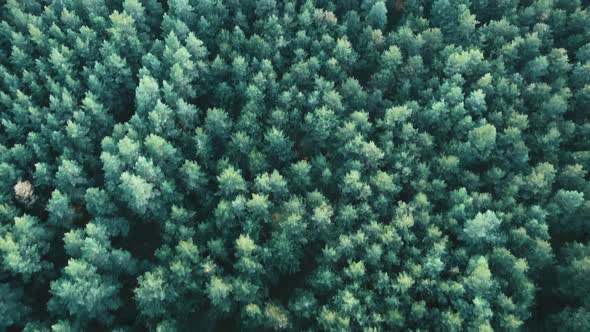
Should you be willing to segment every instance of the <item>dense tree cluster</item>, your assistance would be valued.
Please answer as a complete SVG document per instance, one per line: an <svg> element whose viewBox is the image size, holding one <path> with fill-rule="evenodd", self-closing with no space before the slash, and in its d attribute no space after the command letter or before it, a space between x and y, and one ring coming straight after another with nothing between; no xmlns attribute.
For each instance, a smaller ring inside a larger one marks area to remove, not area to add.
<svg viewBox="0 0 590 332"><path fill-rule="evenodd" d="M590 330L590 11L588 0L287 0L0 0L0 330L51 331L395 331Z"/></svg>

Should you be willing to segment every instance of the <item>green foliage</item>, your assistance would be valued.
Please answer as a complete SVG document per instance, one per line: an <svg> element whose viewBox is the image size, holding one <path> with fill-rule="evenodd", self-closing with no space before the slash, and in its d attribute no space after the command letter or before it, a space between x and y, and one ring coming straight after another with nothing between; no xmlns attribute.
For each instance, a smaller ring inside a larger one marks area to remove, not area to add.
<svg viewBox="0 0 590 332"><path fill-rule="evenodd" d="M16 325L24 325L26 322L25 317L30 314L31 309L22 302L24 296L22 289L12 289L9 284L0 284L0 314L3 318L0 324L0 330L4 331L9 327Z"/></svg>
<svg viewBox="0 0 590 332"><path fill-rule="evenodd" d="M52 282L51 287L52 299L49 305L50 310L57 312L61 312L83 322L93 319L99 319L107 322L113 319L111 311L116 309L121 305L121 301L117 296L118 290L120 286L108 279L103 278L92 265L80 260L70 259L68 264L64 269L64 276L62 279Z"/></svg>
<svg viewBox="0 0 590 332"><path fill-rule="evenodd" d="M230 309L231 303L230 294L232 291L232 286L228 284L218 277L213 277L209 283L207 287L207 294L210 300L212 305L216 307L221 313L228 312Z"/></svg>
<svg viewBox="0 0 590 332"><path fill-rule="evenodd" d="M60 226L64 228L70 228L75 217L75 213L74 209L71 204L70 200L68 196L63 194L57 189L52 193L51 197L47 203L47 210L49 214L48 221L49 222L57 226Z"/></svg>
<svg viewBox="0 0 590 332"><path fill-rule="evenodd" d="M222 173L216 178L219 184L219 191L222 196L230 198L234 195L245 192L247 188L246 183L242 176L240 171L231 166L227 167L229 168L224 169Z"/></svg>
<svg viewBox="0 0 590 332"><path fill-rule="evenodd" d="M120 187L121 193L121 197L128 205L131 210L141 215L145 214L150 206L150 202L155 196L154 186L139 176L126 172L121 175L121 182Z"/></svg>
<svg viewBox="0 0 590 332"><path fill-rule="evenodd" d="M367 23L374 27L374 28L383 29L387 22L387 9L384 1L377 1L371 8L367 16Z"/></svg>
<svg viewBox="0 0 590 332"><path fill-rule="evenodd" d="M397 0L330 1L222 0L28 1L0 0L0 331L191 331L197 326L204 331L507 331L532 330L583 331L590 330L590 224L590 14L587 1Z"/></svg>
<svg viewBox="0 0 590 332"><path fill-rule="evenodd" d="M14 222L8 227L4 228L0 240L0 252L2 259L3 270L27 281L36 274L51 268L51 263L45 260L44 257L49 251L49 241L51 236L35 216L24 215L23 216L14 218Z"/></svg>
<svg viewBox="0 0 590 332"><path fill-rule="evenodd" d="M463 230L468 245L474 247L481 247L487 244L494 246L501 244L502 240L500 229L501 221L494 212L489 210L484 213L478 213L474 218L467 221Z"/></svg>

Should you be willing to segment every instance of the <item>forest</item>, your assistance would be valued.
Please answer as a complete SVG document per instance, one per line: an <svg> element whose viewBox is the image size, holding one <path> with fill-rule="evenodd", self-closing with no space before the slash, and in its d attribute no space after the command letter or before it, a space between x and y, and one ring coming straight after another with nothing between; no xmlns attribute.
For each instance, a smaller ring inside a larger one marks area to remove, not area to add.
<svg viewBox="0 0 590 332"><path fill-rule="evenodd" d="M590 331L590 0L0 0L0 332L139 331L324 331L328 332L447 331Z"/></svg>

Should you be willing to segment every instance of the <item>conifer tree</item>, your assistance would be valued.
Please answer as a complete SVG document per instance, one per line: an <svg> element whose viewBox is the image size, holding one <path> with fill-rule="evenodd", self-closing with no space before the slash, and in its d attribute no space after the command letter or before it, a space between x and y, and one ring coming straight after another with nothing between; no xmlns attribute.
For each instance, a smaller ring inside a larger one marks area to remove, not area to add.
<svg viewBox="0 0 590 332"><path fill-rule="evenodd" d="M590 214L590 18L588 1L530 1L442 0L424 1L128 0L122 1L0 0L0 331L154 330L159 331L399 331L507 331L530 330L583 331L590 329L588 221Z"/></svg>

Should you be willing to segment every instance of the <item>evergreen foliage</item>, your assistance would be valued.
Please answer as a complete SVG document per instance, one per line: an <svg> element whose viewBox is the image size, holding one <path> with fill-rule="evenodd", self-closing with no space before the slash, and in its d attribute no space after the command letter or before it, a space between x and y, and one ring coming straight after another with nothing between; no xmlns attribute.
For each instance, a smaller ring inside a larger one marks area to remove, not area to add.
<svg viewBox="0 0 590 332"><path fill-rule="evenodd" d="M590 331L590 3L586 0L360 0L122 0L0 0L0 331L516 331L521 330Z"/></svg>

